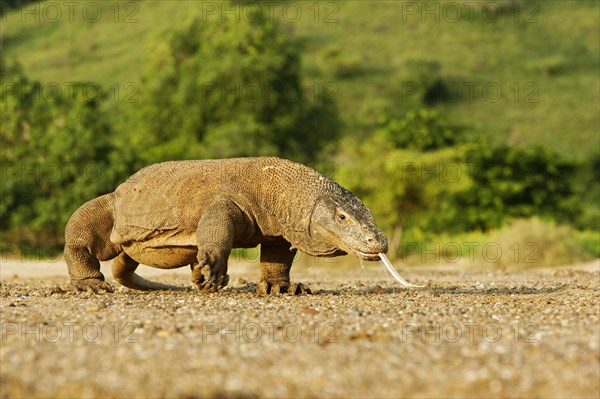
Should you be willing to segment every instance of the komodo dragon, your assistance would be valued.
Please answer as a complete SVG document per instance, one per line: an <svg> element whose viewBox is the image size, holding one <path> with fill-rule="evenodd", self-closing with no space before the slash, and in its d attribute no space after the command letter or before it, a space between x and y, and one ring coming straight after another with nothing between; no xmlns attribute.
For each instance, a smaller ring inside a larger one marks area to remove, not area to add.
<svg viewBox="0 0 600 399"><path fill-rule="evenodd" d="M100 261L112 260L112 272L115 279L124 286L135 289L166 289L172 287L146 280L134 273L140 263L159 268L168 269L191 265L192 281L200 290L214 292L228 284L227 263L232 248L250 248L260 244L261 279L257 289L258 294L290 293L295 294L311 292L304 284L290 283L290 270L297 248L312 256L329 257L352 254L366 260L379 260L378 253L387 253L387 238L377 226L369 209L353 194L328 178L303 165L275 157L261 157L213 160L172 161L151 165L140 170L110 193L89 201L76 210L66 225L64 254L72 284L79 290L113 291L100 271Z"/></svg>

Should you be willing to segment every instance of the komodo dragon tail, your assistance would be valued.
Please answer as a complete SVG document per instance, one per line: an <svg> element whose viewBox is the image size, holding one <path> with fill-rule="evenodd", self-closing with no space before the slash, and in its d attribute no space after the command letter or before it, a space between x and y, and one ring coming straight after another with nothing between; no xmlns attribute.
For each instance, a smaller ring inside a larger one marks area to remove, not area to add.
<svg viewBox="0 0 600 399"><path fill-rule="evenodd" d="M139 264L124 252L122 252L113 260L112 267L112 274L116 281L122 285L129 288L139 290L159 290L182 291L186 291L188 288L174 286L151 281L147 280L135 273L135 271Z"/></svg>

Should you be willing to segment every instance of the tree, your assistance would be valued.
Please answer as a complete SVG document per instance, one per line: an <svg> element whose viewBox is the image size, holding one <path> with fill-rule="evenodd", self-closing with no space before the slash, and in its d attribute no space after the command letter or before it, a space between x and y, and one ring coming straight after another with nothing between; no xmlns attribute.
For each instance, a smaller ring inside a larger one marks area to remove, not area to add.
<svg viewBox="0 0 600 399"><path fill-rule="evenodd" d="M577 216L575 222L576 227L580 229L589 229L597 232L600 231L600 209L598 205L600 202L600 154L596 154L579 163L577 169L574 186L575 195L581 208L581 212Z"/></svg>
<svg viewBox="0 0 600 399"><path fill-rule="evenodd" d="M442 119L437 112L424 109L408 112L402 119L390 118L379 131L394 147L422 152L433 151L456 145L465 142L464 132L467 129L463 126L457 126L451 125Z"/></svg>
<svg viewBox="0 0 600 399"><path fill-rule="evenodd" d="M455 195L451 206L459 211L448 216L446 223L453 225L461 225L466 230L486 230L502 226L510 218L530 217L535 215L544 216L557 221L573 221L578 211L578 205L573 197L576 168L574 163L566 160L557 153L544 147L536 146L521 148L504 146L492 147L481 144L476 146L466 153L466 161L469 166L472 183L468 189Z"/></svg>
<svg viewBox="0 0 600 399"><path fill-rule="evenodd" d="M361 198L373 211L380 226L386 231L391 232L389 246L391 257L397 256L403 228L407 225L424 225L430 217L435 217L436 211L444 207L447 198L466 187L468 181L460 175L456 175L456 170L462 169L461 163L466 146L445 147L450 143L456 144L461 141L462 128L448 125L434 112L424 110L409 113L402 119L391 119L369 139L360 144L356 150L347 149L344 153L353 155L346 158L340 158L341 165L338 180ZM349 148L354 147L354 143L350 143Z"/></svg>
<svg viewBox="0 0 600 399"><path fill-rule="evenodd" d="M28 4L28 3L32 3L40 0L3 0L0 4L0 16L3 16L8 13L12 11L20 8Z"/></svg>
<svg viewBox="0 0 600 399"><path fill-rule="evenodd" d="M115 177L108 162L112 148L110 142L110 128L105 122L97 100L87 99L79 86L74 86L70 94L50 99L45 97L40 83L28 79L17 64L8 65L0 57L0 71L2 78L0 97L0 117L2 122L0 133L2 180L0 208L0 217L2 233L8 233L13 244L48 244L61 243L66 222L74 210L86 201L114 189Z"/></svg>
<svg viewBox="0 0 600 399"><path fill-rule="evenodd" d="M493 147L485 142L467 141L464 128L449 124L432 111L422 110L409 113L402 119L391 119L371 137L358 146L350 142L339 157L341 165L339 180L369 205L381 226L391 234L390 249L392 256L397 254L403 228L408 227L434 234L486 230L499 227L511 219L539 216L558 221L574 221L581 206L573 196L576 165L548 149L538 146L523 148L500 146Z"/></svg>
<svg viewBox="0 0 600 399"><path fill-rule="evenodd" d="M173 32L157 48L149 68L144 75L141 102L132 106L129 131L122 146L143 147L143 152L127 155L137 156L142 164L174 159L269 155L279 155L306 162L314 160L323 146L338 135L337 108L324 90L316 102L304 92L301 86L299 57L292 43L275 22L262 17L263 13L237 21L231 20L194 19L185 29Z"/></svg>

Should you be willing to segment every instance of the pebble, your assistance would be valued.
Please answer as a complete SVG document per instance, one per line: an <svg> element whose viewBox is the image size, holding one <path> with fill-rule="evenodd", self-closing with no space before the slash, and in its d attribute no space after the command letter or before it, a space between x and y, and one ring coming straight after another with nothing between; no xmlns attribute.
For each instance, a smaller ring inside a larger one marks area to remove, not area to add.
<svg viewBox="0 0 600 399"><path fill-rule="evenodd" d="M242 277L238 277L238 278L234 280L233 284L231 286L235 288L237 288L245 286L248 282L247 280Z"/></svg>
<svg viewBox="0 0 600 399"><path fill-rule="evenodd" d="M56 285L52 287L50 291L50 295L59 294L64 294L68 292L64 290L60 287L61 286Z"/></svg>
<svg viewBox="0 0 600 399"><path fill-rule="evenodd" d="M376 285L372 287L371 287L369 291L371 293L379 294L385 291L384 290L380 285Z"/></svg>
<svg viewBox="0 0 600 399"><path fill-rule="evenodd" d="M302 310L302 313L311 315L315 315L320 313L320 311L318 309L310 307L307 307Z"/></svg>
<svg viewBox="0 0 600 399"><path fill-rule="evenodd" d="M103 309L107 308L107 306L105 302L103 301L99 301L95 304L86 308L86 311L90 313L94 313L98 312Z"/></svg>
<svg viewBox="0 0 600 399"><path fill-rule="evenodd" d="M342 272L323 268L318 274L292 270L293 279L320 289L316 295L259 297L248 291L230 290L208 295L190 291L169 293L141 292L124 289L98 297L82 293L47 295L61 279L22 279L2 282L2 396L10 397L414 397L533 397L596 397L599 387L599 272L552 275L548 272L528 271L496 272L411 269L407 274L416 281L432 281L436 289L415 290L400 288L380 273ZM187 284L188 276L171 278L168 282L177 285ZM54 341L57 331L63 331L62 340ZM243 284L253 289L257 284L252 280ZM18 331L26 324L27 335ZM532 336L537 342L527 343Z"/></svg>

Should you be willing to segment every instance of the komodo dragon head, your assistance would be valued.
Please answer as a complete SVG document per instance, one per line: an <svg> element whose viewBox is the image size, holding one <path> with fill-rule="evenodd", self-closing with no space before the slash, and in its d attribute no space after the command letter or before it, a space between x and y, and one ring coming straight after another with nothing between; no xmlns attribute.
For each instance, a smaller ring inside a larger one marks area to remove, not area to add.
<svg viewBox="0 0 600 399"><path fill-rule="evenodd" d="M335 256L347 254L353 254L362 259L375 261L380 259L378 253L387 253L388 245L386 236L378 227L371 212L360 200L347 190L337 185L338 190L334 193L328 192L317 199L314 205L309 224L308 233L312 242L319 242L317 249L313 246L310 254L318 256Z"/></svg>

